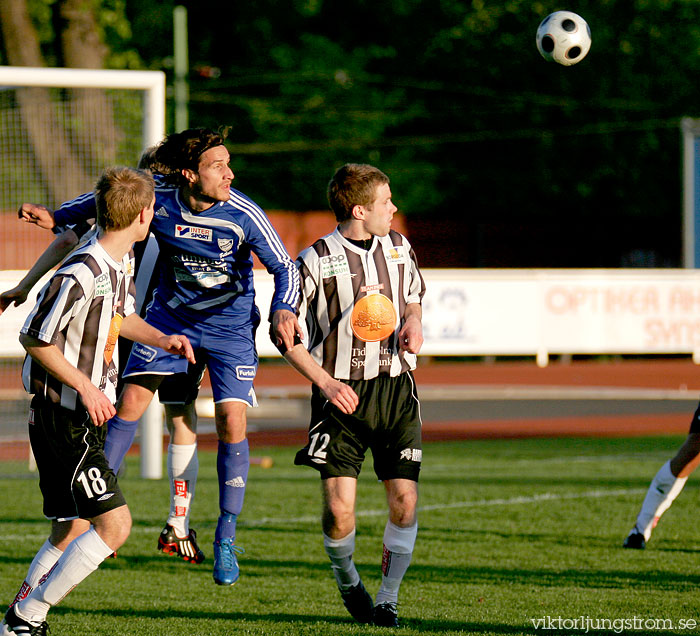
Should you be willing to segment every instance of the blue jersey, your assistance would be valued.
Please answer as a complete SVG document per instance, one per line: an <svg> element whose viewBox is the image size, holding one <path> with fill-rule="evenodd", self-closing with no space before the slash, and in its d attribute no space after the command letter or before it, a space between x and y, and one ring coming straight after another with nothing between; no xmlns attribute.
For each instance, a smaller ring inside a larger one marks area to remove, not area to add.
<svg viewBox="0 0 700 636"><path fill-rule="evenodd" d="M157 240L160 251L158 281L155 294L155 302L179 313L192 314L193 318L234 326L253 319L257 313L254 303L253 270L252 252L274 277L275 286L270 313L280 309L294 311L299 295L299 278L297 269L263 210L242 193L231 188L229 201L216 203L204 212L193 212L182 199L177 187L156 176L156 204L151 229ZM87 194L63 204L55 213L56 225L66 226L96 217L94 196Z"/></svg>

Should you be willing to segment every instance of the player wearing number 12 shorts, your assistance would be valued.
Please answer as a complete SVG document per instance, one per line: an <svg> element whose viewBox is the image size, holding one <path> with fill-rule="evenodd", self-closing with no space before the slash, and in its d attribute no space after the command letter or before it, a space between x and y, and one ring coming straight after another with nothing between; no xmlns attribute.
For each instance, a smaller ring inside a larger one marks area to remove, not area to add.
<svg viewBox="0 0 700 636"><path fill-rule="evenodd" d="M349 163L337 171L328 186L328 199L339 224L336 230L302 251L297 261L301 279L301 297L298 308L300 322L306 327L303 341L283 353L288 362L313 383L311 420L307 445L297 453L295 463L311 466L320 472L323 486L322 538L343 601L350 614L360 622L386 626L398 626L397 605L399 587L411 559L417 531L417 484L422 455L420 409L412 374L422 342L421 303L425 288L413 251L406 237L390 229L396 207L392 202L388 176L373 166ZM357 481L368 448L372 451L375 474L384 483L390 513L385 527L381 585L374 604L358 574L352 558L355 544L355 505Z"/></svg>

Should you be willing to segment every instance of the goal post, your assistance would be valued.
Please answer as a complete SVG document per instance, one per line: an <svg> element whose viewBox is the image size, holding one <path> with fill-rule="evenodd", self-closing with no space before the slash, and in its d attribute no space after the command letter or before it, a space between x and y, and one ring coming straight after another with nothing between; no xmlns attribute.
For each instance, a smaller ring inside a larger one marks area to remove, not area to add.
<svg viewBox="0 0 700 636"><path fill-rule="evenodd" d="M166 79L162 71L144 71L0 66L0 178L4 185L0 193L0 269L8 282L15 276L17 281L51 241L41 230L27 230L17 221L16 206L25 201L42 203L54 209L67 200L92 189L102 170L109 165L136 165L143 150L161 141L165 135ZM141 475L153 479L162 478L162 414L159 403L155 399L141 423ZM31 295L26 303L7 312L0 323L0 358L18 358L24 354L17 342L18 331L33 303Z"/></svg>
<svg viewBox="0 0 700 636"><path fill-rule="evenodd" d="M683 268L700 268L700 120L686 117L681 120L681 130L683 138L683 245Z"/></svg>

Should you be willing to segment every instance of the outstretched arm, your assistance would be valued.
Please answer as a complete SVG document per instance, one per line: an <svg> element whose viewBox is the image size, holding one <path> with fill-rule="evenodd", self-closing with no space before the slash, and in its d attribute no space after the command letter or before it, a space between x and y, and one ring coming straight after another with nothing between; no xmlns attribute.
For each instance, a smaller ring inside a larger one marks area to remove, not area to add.
<svg viewBox="0 0 700 636"><path fill-rule="evenodd" d="M53 211L40 204L24 203L18 208L18 216L22 221L35 224L44 229L53 229L55 226Z"/></svg>
<svg viewBox="0 0 700 636"><path fill-rule="evenodd" d="M348 414L354 412L359 402L358 396L350 386L334 378L317 363L302 344L298 344L284 354L285 359L300 373L318 387L326 398L343 413Z"/></svg>
<svg viewBox="0 0 700 636"><path fill-rule="evenodd" d="M22 304L35 284L50 270L63 260L68 253L79 243L78 237L73 230L67 230L59 235L43 253L17 286L0 294L0 315L14 302L15 306Z"/></svg>
<svg viewBox="0 0 700 636"><path fill-rule="evenodd" d="M132 340L148 345L161 348L169 353L173 353L183 355L190 363L195 364L195 358L191 344L187 337L183 335L166 335L162 332L145 321L136 313L133 313L124 318L121 327L120 335Z"/></svg>
<svg viewBox="0 0 700 636"><path fill-rule="evenodd" d="M291 350L294 346L296 342L300 342L303 334L296 315L291 311L284 309L279 309L272 314L271 329L271 334L274 343L281 351L283 348L287 351Z"/></svg>

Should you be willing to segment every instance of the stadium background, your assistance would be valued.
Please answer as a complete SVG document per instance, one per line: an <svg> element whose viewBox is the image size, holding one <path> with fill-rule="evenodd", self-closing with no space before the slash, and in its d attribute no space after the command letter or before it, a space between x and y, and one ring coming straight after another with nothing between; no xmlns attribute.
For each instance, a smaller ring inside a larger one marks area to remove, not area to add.
<svg viewBox="0 0 700 636"><path fill-rule="evenodd" d="M332 225L322 194L332 166L348 160L374 162L390 174L403 225L424 268L678 267L681 263L681 118L696 115L700 88L686 79L697 69L700 35L690 28L680 38L674 25L700 22L700 2L576 2L567 7L584 15L593 30L593 48L582 64L566 69L542 62L533 43L537 23L558 5L525 1L463 4L356 1L340 9L332 3L294 3L280 7L270 1L227 8L230 38L217 37L210 27L217 6L205 0L188 8L187 112L190 125L231 125L229 141L238 186L268 209L292 255ZM47 233L17 222L15 208L21 200L43 201L54 207L73 193L88 190L99 166L108 162L134 163L140 151L139 134L129 128L141 118L137 98L127 94L108 100L95 91L59 91L63 105L56 120L35 108L37 92L29 100L3 89L0 104L4 188L0 208L0 270L24 270L51 240ZM118 7L99 2L77 14L64 11L66 1L47 2L3 2L1 62L12 65L163 70L167 76L167 129L174 129L177 112L173 50L173 4L128 2ZM422 358L421 366L445 372L444 384L453 384L464 373L487 376L515 363L532 377L522 384L594 384L552 376L583 365L599 365L598 382L607 386L603 369L612 366L620 387L628 386L627 365L671 364L687 372L685 386L691 386L695 370L688 355L640 361L633 356L596 357L563 355L542 371L531 358L514 362L494 356L443 361ZM3 360L3 392L5 408L17 408L16 360Z"/></svg>

